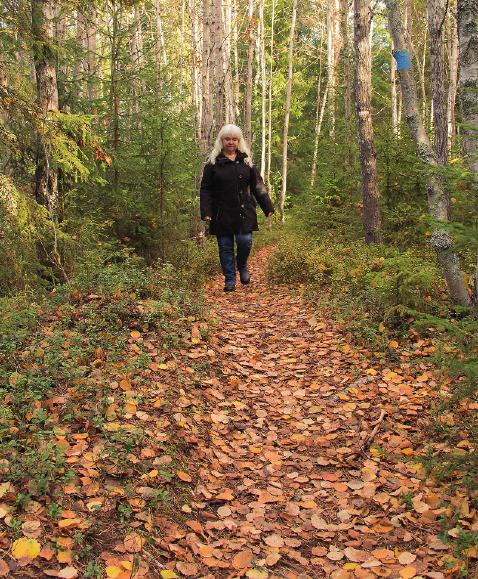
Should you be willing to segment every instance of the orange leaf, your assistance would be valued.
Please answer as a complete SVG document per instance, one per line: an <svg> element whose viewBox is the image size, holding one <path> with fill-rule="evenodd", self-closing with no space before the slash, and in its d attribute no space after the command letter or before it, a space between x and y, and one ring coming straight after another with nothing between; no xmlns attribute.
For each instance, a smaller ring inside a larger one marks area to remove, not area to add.
<svg viewBox="0 0 478 579"><path fill-rule="evenodd" d="M124 542L124 546L126 550L130 553L139 553L142 549L144 545L145 541L139 534L135 533L131 533L125 537Z"/></svg>
<svg viewBox="0 0 478 579"><path fill-rule="evenodd" d="M236 569L243 569L247 567L251 564L253 556L252 550L247 549L237 553L234 557L232 561L232 566Z"/></svg>
<svg viewBox="0 0 478 579"><path fill-rule="evenodd" d="M177 473L176 473L179 479L185 482L192 482L192 480L191 476L183 471L177 471Z"/></svg>
<svg viewBox="0 0 478 579"><path fill-rule="evenodd" d="M416 568L409 566L400 570L399 574L401 578L406 579L411 579L416 576Z"/></svg>

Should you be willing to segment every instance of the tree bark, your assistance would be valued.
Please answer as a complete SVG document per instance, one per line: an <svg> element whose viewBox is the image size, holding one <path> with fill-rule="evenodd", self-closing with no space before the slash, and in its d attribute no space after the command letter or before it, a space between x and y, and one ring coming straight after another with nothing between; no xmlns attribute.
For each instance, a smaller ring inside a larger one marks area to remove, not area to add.
<svg viewBox="0 0 478 579"><path fill-rule="evenodd" d="M211 49L210 53L211 69L211 74L210 78L212 81L210 89L213 96L213 132L217 133L220 128L224 125L225 115L225 96L224 73L224 55L223 51L224 39L224 33L222 9L221 2L212 1L211 22Z"/></svg>
<svg viewBox="0 0 478 579"><path fill-rule="evenodd" d="M336 89L337 81L336 76L337 63L340 52L341 45L340 34L340 11L339 0L327 0L327 30L328 34L327 41L327 61L328 79L327 83L328 87L329 127L329 134L331 139L335 141L336 109Z"/></svg>
<svg viewBox="0 0 478 579"><path fill-rule="evenodd" d="M321 93L323 66L323 46L324 28L322 28L319 45L319 69L317 81L316 104L315 126L314 131L315 138L314 139L314 148L311 171L310 184L310 189L314 188L317 170L318 149L324 112L327 100L328 86L326 85L323 97Z"/></svg>
<svg viewBox="0 0 478 579"><path fill-rule="evenodd" d="M248 7L248 21L247 36L248 42L247 59L246 82L244 101L245 101L244 116L244 134L246 142L252 145L252 104L253 82L253 69L254 47L254 33L255 23L254 18L255 0L249 0Z"/></svg>
<svg viewBox="0 0 478 579"><path fill-rule="evenodd" d="M210 68L211 48L211 25L210 0L203 0L202 23L202 38L201 67L202 73L201 77L202 99L201 137L202 151L204 155L208 152L212 144L213 136L212 137L213 125L213 107L211 89L211 82L210 78L211 74Z"/></svg>
<svg viewBox="0 0 478 579"><path fill-rule="evenodd" d="M294 49L295 29L297 13L297 0L293 0L292 6L291 25L289 35L288 66L288 73L284 120L283 139L282 168L282 184L280 198L279 202L280 206L280 220L284 223L285 217L285 203L287 187L288 153L288 137L290 113L293 75L293 57Z"/></svg>
<svg viewBox="0 0 478 579"><path fill-rule="evenodd" d="M467 159L470 169L475 177L478 178L478 6L475 0L458 0L458 27L460 62L460 95L462 125L461 130L463 149Z"/></svg>
<svg viewBox="0 0 478 579"><path fill-rule="evenodd" d="M226 0L224 14L224 32L225 36L224 47L224 66L225 88L226 110L226 123L230 123L235 124L236 120L235 100L232 70L233 70L232 51L233 13L231 0Z"/></svg>
<svg viewBox="0 0 478 579"><path fill-rule="evenodd" d="M457 10L460 62L460 92L462 127L462 142L466 160L472 175L475 200L478 199L478 5L475 0L458 0ZM475 305L478 304L478 258L474 286L474 297Z"/></svg>
<svg viewBox="0 0 478 579"><path fill-rule="evenodd" d="M51 113L57 113L59 104L55 59L53 48L54 34L53 28L54 2L50 0L32 0L32 30L34 53L34 61L37 83L37 102L46 120ZM47 143L42 135L38 135L38 142L34 192L37 202L47 207L52 217L56 216L58 201L58 171L56 167L52 166Z"/></svg>
<svg viewBox="0 0 478 579"><path fill-rule="evenodd" d="M458 42L457 19L456 10L450 8L448 17L449 27L448 53L449 69L449 80L448 93L447 114L448 136L448 150L455 145L456 135L456 130L455 111L457 90L458 78L458 57L459 51Z"/></svg>
<svg viewBox="0 0 478 579"><path fill-rule="evenodd" d="M87 69L87 87L88 97L90 101L95 101L98 95L97 86L97 65L96 61L97 39L97 12L95 6L91 5L88 12L86 22L86 37L87 55L86 59Z"/></svg>
<svg viewBox="0 0 478 579"><path fill-rule="evenodd" d="M400 82L406 114L407 123L416 145L418 155L429 168L429 172L426 176L426 184L429 212L436 223L431 239L431 244L435 251L446 281L450 298L456 303L467 306L471 303L460 269L452 238L445 228L439 226L439 222L447 222L447 209L446 196L441 183L435 174L437 160L429 139L424 127L418 104L416 85L410 63L407 67L399 69ZM396 51L409 54L408 46L405 42L398 0L385 0L389 19L389 27Z"/></svg>
<svg viewBox="0 0 478 579"><path fill-rule="evenodd" d="M261 0L260 5L259 13L260 33L259 37L260 41L260 64L261 108L261 169L260 174L265 175L266 155L266 135L267 129L266 125L267 119L266 107L267 103L267 88L266 69L265 46L265 34L264 11L264 0Z"/></svg>
<svg viewBox="0 0 478 579"><path fill-rule="evenodd" d="M446 82L445 64L444 41L444 27L446 20L447 0L428 0L428 23L430 34L431 71L432 83L433 120L434 132L434 144L438 163L442 165L446 165L448 159L447 134L447 102L445 82Z"/></svg>
<svg viewBox="0 0 478 579"><path fill-rule="evenodd" d="M379 192L375 145L371 109L371 64L372 66L370 39L371 17L370 0L354 0L354 30L355 52L355 102L362 177L363 219L366 244L375 244L381 242L381 216L379 202Z"/></svg>
<svg viewBox="0 0 478 579"><path fill-rule="evenodd" d="M351 136L349 129L351 125L352 107L352 82L351 65L352 59L349 35L349 27L348 23L349 17L349 0L340 0L341 4L341 21L340 19L342 42L342 57L344 76L343 88L344 96L344 107L346 126L349 136Z"/></svg>
<svg viewBox="0 0 478 579"><path fill-rule="evenodd" d="M271 174L272 146L272 117L273 95L273 73L274 51L275 12L276 0L272 0L271 27L270 52L270 60L268 85L268 133L267 156L267 161L266 180L269 190L271 190L271 182L270 178Z"/></svg>

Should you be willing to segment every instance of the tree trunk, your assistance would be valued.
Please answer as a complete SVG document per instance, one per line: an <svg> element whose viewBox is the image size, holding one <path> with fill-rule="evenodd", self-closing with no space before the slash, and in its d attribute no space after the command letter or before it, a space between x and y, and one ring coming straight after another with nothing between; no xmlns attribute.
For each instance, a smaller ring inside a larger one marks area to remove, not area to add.
<svg viewBox="0 0 478 579"><path fill-rule="evenodd" d="M460 63L460 97L462 124L461 130L463 149L467 159L469 167L476 179L478 178L478 6L475 0L458 0L458 27Z"/></svg>
<svg viewBox="0 0 478 579"><path fill-rule="evenodd" d="M446 281L450 298L455 302L462 305L470 305L471 301L466 288L460 269L452 238L444 228L440 228L438 222L447 222L447 209L446 196L441 183L434 173L438 162L427 134L424 128L418 104L416 86L411 67L410 53L404 38L398 0L384 0L388 11L390 32L396 49L402 56L408 56L408 62L398 68L404 105L406 110L406 117L409 128L416 145L418 155L429 168L429 172L426 176L426 184L429 212L431 216L437 223L432 234L431 243L436 253Z"/></svg>
<svg viewBox="0 0 478 579"><path fill-rule="evenodd" d="M270 179L271 173L272 145L272 116L273 94L273 73L274 51L274 42L275 20L275 10L276 0L272 0L271 28L270 51L269 83L268 90L269 90L268 99L268 134L267 157L266 184L267 183L269 190L271 190L271 183Z"/></svg>
<svg viewBox="0 0 478 579"><path fill-rule="evenodd" d="M46 119L50 113L57 114L59 103L54 51L53 50L54 35L53 28L54 2L50 0L32 0L32 30L35 68L37 83L37 97L38 105ZM47 207L54 219L56 215L58 202L58 171L56 167L52 166L47 144L42 135L38 135L37 161L35 176L35 197L37 202Z"/></svg>
<svg viewBox="0 0 478 579"><path fill-rule="evenodd" d="M119 185L119 175L118 164L116 156L119 148L120 137L119 118L119 105L120 101L119 90L119 62L121 42L120 27L120 6L113 3L112 8L113 12L112 17L111 46L110 73L110 111L112 122L112 147L115 153L113 168L113 185L116 190Z"/></svg>
<svg viewBox="0 0 478 579"><path fill-rule="evenodd" d="M475 0L458 0L457 12L460 62L460 93L462 124L462 142L466 160L473 177L473 187L475 195L475 201L478 197L478 6ZM475 305L478 304L478 258L474 288L474 297Z"/></svg>
<svg viewBox="0 0 478 579"><path fill-rule="evenodd" d="M314 133L315 137L314 142L314 150L311 170L310 185L311 189L314 187L315 183L317 168L318 151L322 122L327 100L328 87L326 85L323 97L321 93L323 66L323 46L324 28L322 28L321 33L319 47L319 69L317 81L316 106L315 124Z"/></svg>
<svg viewBox="0 0 478 579"><path fill-rule="evenodd" d="M201 88L201 51L199 33L199 27L196 0L193 0L189 8L189 13L191 25L192 60L191 90L192 92L193 118L193 123L198 144L201 144L202 138L202 103L201 96L202 92Z"/></svg>
<svg viewBox="0 0 478 579"><path fill-rule="evenodd" d="M457 90L458 78L458 58L459 54L458 42L457 19L456 11L450 8L448 17L449 27L449 38L448 42L449 46L448 52L449 70L449 81L448 92L447 115L448 137L448 150L455 145L456 135L456 130L455 111Z"/></svg>
<svg viewBox="0 0 478 579"><path fill-rule="evenodd" d="M87 55L86 59L87 69L87 87L88 97L90 101L95 101L97 98L97 66L96 61L97 39L97 11L93 4L89 9L86 22L86 37Z"/></svg>
<svg viewBox="0 0 478 579"><path fill-rule="evenodd" d="M293 73L293 57L296 19L297 13L297 0L293 0L292 6L291 25L289 35L288 68L287 91L286 96L284 122L283 137L282 172L282 184L280 198L280 217L282 223L285 219L285 203L287 188L288 151L288 136L291 100Z"/></svg>
<svg viewBox="0 0 478 579"><path fill-rule="evenodd" d="M328 40L327 44L328 64L328 79L327 83L328 87L329 119L330 124L329 129L330 138L335 141L336 109L336 84L337 86L336 72L338 60L341 50L340 27L340 11L339 0L327 0L327 22Z"/></svg>
<svg viewBox="0 0 478 579"><path fill-rule="evenodd" d="M235 124L236 120L235 99L233 77L232 72L233 68L232 53L232 33L233 29L232 18L232 4L231 0L226 0L224 12L224 32L225 36L224 49L224 68L225 88L226 110L226 123L230 123Z"/></svg>
<svg viewBox="0 0 478 579"><path fill-rule="evenodd" d="M210 68L211 48L211 25L210 0L203 0L202 29L202 40L201 63L202 73L201 77L202 99L202 114L201 135L202 151L205 156L211 147L213 138L212 134L213 126L213 109L212 96L210 88L211 84L210 77L211 73Z"/></svg>
<svg viewBox="0 0 478 579"><path fill-rule="evenodd" d="M431 71L432 83L433 120L434 132L434 144L438 163L442 165L446 165L448 156L447 139L447 102L445 86L446 79L445 66L444 39L444 27L446 19L447 4L448 0L428 0L428 23L430 34Z"/></svg>
<svg viewBox="0 0 478 579"><path fill-rule="evenodd" d="M225 96L224 73L224 55L223 51L224 39L224 34L222 10L221 2L212 1L211 20L211 48L210 52L211 74L210 78L212 81L210 89L213 96L213 131L215 135L224 124L225 116Z"/></svg>
<svg viewBox="0 0 478 579"><path fill-rule="evenodd" d="M397 94L396 75L396 70L394 62L393 53L393 44L392 42L391 63L390 62L391 70L390 78L391 90L391 112L392 126L394 134L398 136L399 128L399 110Z"/></svg>
<svg viewBox="0 0 478 579"><path fill-rule="evenodd" d="M427 10L428 23L430 34L431 73L432 83L432 109L434 133L434 145L437 161L439 165L445 166L448 161L448 137L447 114L447 103L445 63L444 40L444 28L446 16L448 0L428 0ZM442 178L444 190L446 197L447 215L450 219L450 205L449 196L446 186L445 180Z"/></svg>
<svg viewBox="0 0 478 579"><path fill-rule="evenodd" d="M246 142L251 145L252 143L252 104L253 82L253 69L254 47L254 32L255 24L254 20L255 0L249 0L248 7L248 22L247 35L248 43L247 60L246 83L244 101L245 101L244 116L244 134Z"/></svg>
<svg viewBox="0 0 478 579"><path fill-rule="evenodd" d="M266 125L267 119L266 109L267 101L267 88L266 69L265 46L265 33L264 10L264 0L261 0L259 13L260 33L259 37L260 41L260 64L261 108L261 167L260 174L265 175L266 153L266 135L267 129Z"/></svg>
<svg viewBox="0 0 478 579"><path fill-rule="evenodd" d="M349 36L349 27L348 23L349 17L349 0L340 0L341 4L341 20L340 20L342 40L342 56L344 76L344 83L343 87L344 95L344 108L347 134L351 138L351 133L350 129L351 125L352 107L352 85L351 64L352 60L351 55L351 50Z"/></svg>
<svg viewBox="0 0 478 579"><path fill-rule="evenodd" d="M167 64L167 59L162 25L161 10L161 5L160 0L155 0L155 18L156 22L155 31L155 49L156 71L157 93L159 97L162 92L162 66Z"/></svg>
<svg viewBox="0 0 478 579"><path fill-rule="evenodd" d="M355 52L355 103L362 175L363 219L366 244L378 244L381 239L381 218L379 202L379 192L375 145L371 111L371 67L372 63L370 39L371 15L370 0L354 0L354 30Z"/></svg>

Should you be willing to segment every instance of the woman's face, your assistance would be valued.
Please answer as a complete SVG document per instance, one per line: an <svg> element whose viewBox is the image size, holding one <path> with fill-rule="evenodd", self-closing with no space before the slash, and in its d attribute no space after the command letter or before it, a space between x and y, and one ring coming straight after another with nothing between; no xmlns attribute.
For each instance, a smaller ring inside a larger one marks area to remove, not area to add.
<svg viewBox="0 0 478 579"><path fill-rule="evenodd" d="M239 141L238 137L233 135L225 135L222 139L223 151L230 154L236 152L238 147Z"/></svg>

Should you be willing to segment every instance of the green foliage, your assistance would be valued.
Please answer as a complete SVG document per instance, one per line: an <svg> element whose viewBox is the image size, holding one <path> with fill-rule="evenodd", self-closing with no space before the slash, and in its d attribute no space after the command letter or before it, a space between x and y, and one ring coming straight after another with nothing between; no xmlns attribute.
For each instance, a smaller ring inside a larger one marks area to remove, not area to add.
<svg viewBox="0 0 478 579"><path fill-rule="evenodd" d="M288 237L279 245L270 262L269 273L270 281L293 284L297 283L306 284L306 290L311 299L323 301L340 318L344 319L348 326L355 329L364 326L375 328L382 322L393 332L405 330L411 321L422 314L439 313L440 284L435 283L439 273L433 263L413 253L385 246L367 246L362 241L346 242L328 236L315 241Z"/></svg>

